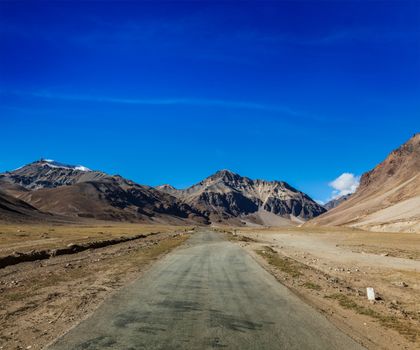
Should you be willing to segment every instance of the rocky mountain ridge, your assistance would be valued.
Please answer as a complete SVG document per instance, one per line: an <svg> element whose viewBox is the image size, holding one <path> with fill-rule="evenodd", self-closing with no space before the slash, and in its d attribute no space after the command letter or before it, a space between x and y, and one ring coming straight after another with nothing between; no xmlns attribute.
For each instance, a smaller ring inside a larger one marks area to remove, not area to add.
<svg viewBox="0 0 420 350"><path fill-rule="evenodd" d="M182 190L176 189L169 185L159 186L158 188L178 198L193 207L197 208L214 221L221 221L232 218L243 217L257 212L261 210L286 218L296 217L305 220L319 215L326 211L323 207L319 205L308 196L292 187L285 182L277 181L253 180L247 177L243 177L235 173L228 170L221 170L212 175L200 182L186 189Z"/></svg>
<svg viewBox="0 0 420 350"><path fill-rule="evenodd" d="M72 217L86 218L104 220L178 223L191 221L198 223L207 223L207 219L196 210L172 196L148 186L141 185L117 175L109 175L103 172L87 170L72 166L51 166L49 161L41 160L29 164L13 171L0 174L0 188L12 195L42 211Z"/></svg>
<svg viewBox="0 0 420 350"><path fill-rule="evenodd" d="M267 216L263 212L271 214L270 219L273 223L273 217L302 220L314 217L325 211L307 195L280 181L253 180L226 170L219 171L186 190L178 190L168 184L157 188L141 185L117 175L109 175L103 172L91 170L85 167L66 165L48 160L40 160L12 171L0 174L0 188L41 211L65 216L106 220L179 223L184 222L193 222L206 225L211 222L231 222L237 224L243 223L258 213L259 218ZM262 221L253 217L250 221L257 222Z"/></svg>

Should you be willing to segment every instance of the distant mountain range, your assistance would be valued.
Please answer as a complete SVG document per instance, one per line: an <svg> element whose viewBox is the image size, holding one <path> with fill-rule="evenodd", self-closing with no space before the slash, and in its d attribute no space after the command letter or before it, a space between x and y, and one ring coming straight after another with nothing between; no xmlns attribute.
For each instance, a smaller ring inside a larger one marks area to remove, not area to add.
<svg viewBox="0 0 420 350"><path fill-rule="evenodd" d="M420 232L420 135L418 132L407 142L389 154L387 158L373 169L363 174L357 191L346 200L335 208L305 224L306 225L338 226L342 225L377 231L395 231Z"/></svg>
<svg viewBox="0 0 420 350"><path fill-rule="evenodd" d="M326 211L308 196L284 182L273 181L253 180L226 170L220 171L188 189L178 190L168 185L155 188L137 184L118 175L109 175L100 171L94 171L82 166L72 166L49 160L42 159L12 171L0 174L0 188L5 195L12 196L42 213L49 213L74 218L174 224L181 223L193 223L204 224L225 222L235 224L253 223L258 224L276 223L289 224L306 221Z"/></svg>
<svg viewBox="0 0 420 350"><path fill-rule="evenodd" d="M348 195L344 195L337 198L335 198L329 201L325 204L322 206L328 211L336 207L342 203L350 198L351 194L346 194Z"/></svg>
<svg viewBox="0 0 420 350"><path fill-rule="evenodd" d="M415 134L410 140L390 154L384 161L361 177L360 185L354 194L335 199L324 206L319 205L308 196L282 181L254 180L223 169L187 189L177 189L170 185L163 185L156 188L135 183L118 175L111 175L82 166L74 166L44 159L34 162L12 171L0 174L0 221L108 220L134 222L178 224L213 224L291 226L303 223L307 226L348 226L371 230L420 232L420 134Z"/></svg>

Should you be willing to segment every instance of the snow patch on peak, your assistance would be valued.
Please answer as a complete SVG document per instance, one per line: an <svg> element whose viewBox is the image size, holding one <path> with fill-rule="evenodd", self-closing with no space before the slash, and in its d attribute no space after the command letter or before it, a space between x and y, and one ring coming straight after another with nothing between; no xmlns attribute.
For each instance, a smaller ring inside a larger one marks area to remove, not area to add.
<svg viewBox="0 0 420 350"><path fill-rule="evenodd" d="M77 170L86 172L91 171L92 171L92 170L84 166L78 165L79 166L75 166L74 169Z"/></svg>
<svg viewBox="0 0 420 350"><path fill-rule="evenodd" d="M57 162L51 159L42 159L41 162L42 163L49 167L54 168L69 169L81 171L86 172L92 171L92 170L84 166L80 165L70 165Z"/></svg>

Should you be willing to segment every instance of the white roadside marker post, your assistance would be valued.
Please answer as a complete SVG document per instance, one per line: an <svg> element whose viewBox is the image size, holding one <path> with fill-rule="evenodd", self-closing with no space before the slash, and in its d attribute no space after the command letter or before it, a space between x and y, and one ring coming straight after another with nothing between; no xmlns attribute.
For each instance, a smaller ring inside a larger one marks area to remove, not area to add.
<svg viewBox="0 0 420 350"><path fill-rule="evenodd" d="M375 293L374 289L370 287L368 287L367 290L367 297L369 301L374 301L376 300Z"/></svg>

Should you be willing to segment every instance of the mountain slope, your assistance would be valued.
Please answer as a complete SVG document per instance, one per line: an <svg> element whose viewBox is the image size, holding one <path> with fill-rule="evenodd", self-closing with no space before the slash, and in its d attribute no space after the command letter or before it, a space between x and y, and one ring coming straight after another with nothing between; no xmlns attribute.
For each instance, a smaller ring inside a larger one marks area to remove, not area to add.
<svg viewBox="0 0 420 350"><path fill-rule="evenodd" d="M50 220L59 218L54 218L50 215L41 212L37 209L29 204L13 196L3 192L0 192L0 222L36 222Z"/></svg>
<svg viewBox="0 0 420 350"><path fill-rule="evenodd" d="M247 216L255 217L255 214L262 211L274 214L281 217L290 219L294 218L298 218L303 220L311 218L325 212L325 209L312 200L310 197L292 187L284 182L275 181L253 180L239 175L227 170L222 170L200 182L184 190L178 190L168 185L159 186L158 189L166 192L178 198L192 207L196 208L205 215L209 217L211 221L218 222L234 218L247 219ZM267 217L267 215L258 215L259 221L263 217Z"/></svg>
<svg viewBox="0 0 420 350"><path fill-rule="evenodd" d="M328 211L336 207L342 203L346 201L350 198L351 194L347 194L331 200L326 203L326 204L322 206Z"/></svg>
<svg viewBox="0 0 420 350"><path fill-rule="evenodd" d="M408 231L420 232L420 134L416 134L407 142L389 154L385 160L373 169L362 176L359 187L356 192L345 203L321 216L310 221L306 225L343 225L363 228L371 230L388 231Z"/></svg>
<svg viewBox="0 0 420 350"><path fill-rule="evenodd" d="M118 175L113 176L97 171L92 171L84 167L63 165L56 162L41 160L13 171L0 174L0 188L24 200L40 210L67 216L89 218L104 220L114 220L169 223L180 223L186 221L192 221L200 223L208 222L200 213L174 197L150 187L137 184Z"/></svg>

